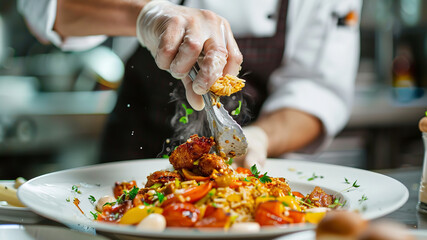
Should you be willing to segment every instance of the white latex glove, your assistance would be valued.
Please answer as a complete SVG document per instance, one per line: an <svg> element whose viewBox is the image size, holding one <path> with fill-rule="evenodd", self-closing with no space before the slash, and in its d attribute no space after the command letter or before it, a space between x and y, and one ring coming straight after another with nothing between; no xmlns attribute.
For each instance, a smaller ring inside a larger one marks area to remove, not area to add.
<svg viewBox="0 0 427 240"><path fill-rule="evenodd" d="M233 165L234 168L241 166L246 167L244 168L249 168L255 164L257 165L258 169L264 166L265 162L267 158L268 140L268 136L262 128L255 126L250 126L245 128L244 126L243 131L246 137L248 144L248 148L246 156L237 157L234 162Z"/></svg>
<svg viewBox="0 0 427 240"><path fill-rule="evenodd" d="M169 71L175 78L182 79L186 92L187 99L192 107L196 110L202 110L204 106L203 100L200 95L205 94L218 77L226 74L237 75L239 71L242 60L242 56L232 33L228 22L223 18L210 11L197 9L176 5L164 0L153 0L146 4L139 14L137 21L137 37L141 44L149 50L155 59L156 63L160 69ZM194 82L187 76L192 66L195 64L197 60L199 64L200 70ZM202 53L203 57L199 58Z"/></svg>

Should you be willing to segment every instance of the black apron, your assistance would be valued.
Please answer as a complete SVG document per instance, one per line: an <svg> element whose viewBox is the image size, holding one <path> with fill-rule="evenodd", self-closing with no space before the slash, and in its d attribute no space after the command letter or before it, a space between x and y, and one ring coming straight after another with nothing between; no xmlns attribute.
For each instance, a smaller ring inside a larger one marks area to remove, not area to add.
<svg viewBox="0 0 427 240"><path fill-rule="evenodd" d="M126 64L124 80L118 91L118 99L115 107L107 120L101 143L100 156L100 162L106 162L122 160L160 157L164 154L169 154L172 150L189 136L198 132L187 131L179 137L175 136L171 121L176 112L181 108L181 103L171 102L172 91L180 99L185 100L184 89L181 82L175 79L167 72L159 69L149 51L143 47L139 47ZM243 91L244 104L243 108L249 111L252 115L242 114L235 119L244 126L254 120L258 115L261 107L267 96L267 82L271 73L281 65L284 49L286 20L288 0L281 0L276 33L273 37L256 38L250 37L236 38L237 43L244 59L240 76L246 80L246 85ZM231 110L237 107L238 101L234 99L225 104L227 109ZM199 120L205 111L191 113L191 121Z"/></svg>

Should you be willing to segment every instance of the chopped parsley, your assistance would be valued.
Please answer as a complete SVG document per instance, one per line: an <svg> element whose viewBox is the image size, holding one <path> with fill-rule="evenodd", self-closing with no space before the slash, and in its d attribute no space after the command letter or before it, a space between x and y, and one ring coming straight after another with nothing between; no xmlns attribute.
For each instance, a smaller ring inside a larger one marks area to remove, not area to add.
<svg viewBox="0 0 427 240"><path fill-rule="evenodd" d="M146 206L151 206L153 204L150 204L144 201L143 204Z"/></svg>
<svg viewBox="0 0 427 240"><path fill-rule="evenodd" d="M95 221L96 220L98 219L98 213L93 213L91 210L90 212L92 215Z"/></svg>
<svg viewBox="0 0 427 240"><path fill-rule="evenodd" d="M161 158L169 158L169 155L165 154L161 156L163 157Z"/></svg>
<svg viewBox="0 0 427 240"><path fill-rule="evenodd" d="M259 177L260 171L259 172L256 166L256 164L254 164L250 169L251 173L257 178Z"/></svg>
<svg viewBox="0 0 427 240"><path fill-rule="evenodd" d="M238 100L239 104L237 108L231 112L231 114L236 116L240 114L242 103L243 102L239 100L239 102Z"/></svg>
<svg viewBox="0 0 427 240"><path fill-rule="evenodd" d="M77 186L75 185L72 186L72 191L74 191L79 194L81 194L81 192Z"/></svg>
<svg viewBox="0 0 427 240"><path fill-rule="evenodd" d="M192 114L194 110L190 108L186 108L188 107L184 104L182 104L182 106L185 110L185 116L183 116L179 119L179 123L180 122L184 124L187 124L189 120L188 117L188 116Z"/></svg>
<svg viewBox="0 0 427 240"><path fill-rule="evenodd" d="M117 204L120 204L126 200L133 200L136 196L139 190L139 188L135 186L133 186L133 187L130 191L124 190L122 195L117 198Z"/></svg>
<svg viewBox="0 0 427 240"><path fill-rule="evenodd" d="M65 201L70 202L70 198L69 197L65 199L67 200Z"/></svg>
<svg viewBox="0 0 427 240"><path fill-rule="evenodd" d="M226 164L231 165L232 164L234 159L233 158L229 158L228 162L227 160L226 163Z"/></svg>
<svg viewBox="0 0 427 240"><path fill-rule="evenodd" d="M263 176L259 178L259 179L261 183L265 183L272 182L271 178L268 176L267 177L267 172L265 172Z"/></svg>
<svg viewBox="0 0 427 240"><path fill-rule="evenodd" d="M260 174L260 170L259 172L256 166L256 164L255 164L250 168L251 172L254 176L254 177L258 178L261 183L265 183L272 182L271 178L267 175L267 172L265 172L261 177Z"/></svg>
<svg viewBox="0 0 427 240"><path fill-rule="evenodd" d="M164 194L160 193L161 192L156 192L156 195L160 204L163 202L165 197Z"/></svg>
<svg viewBox="0 0 427 240"><path fill-rule="evenodd" d="M347 178L343 178L345 179L345 183L347 184L351 184L350 183Z"/></svg>
<svg viewBox="0 0 427 240"><path fill-rule="evenodd" d="M97 202L96 201L96 200L94 196L90 195L88 198L91 203Z"/></svg>
<svg viewBox="0 0 427 240"><path fill-rule="evenodd" d="M364 193L361 198L361 199L358 200L359 204L363 203L365 201L369 199L367 197Z"/></svg>

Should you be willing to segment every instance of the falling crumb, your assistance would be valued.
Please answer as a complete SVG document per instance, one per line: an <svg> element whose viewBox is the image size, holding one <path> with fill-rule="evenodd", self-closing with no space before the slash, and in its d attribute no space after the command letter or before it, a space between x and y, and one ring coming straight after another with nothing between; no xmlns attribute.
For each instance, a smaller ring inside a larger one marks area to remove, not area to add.
<svg viewBox="0 0 427 240"><path fill-rule="evenodd" d="M134 135L134 131L132 131L131 133L132 137Z"/></svg>
<svg viewBox="0 0 427 240"><path fill-rule="evenodd" d="M228 145L229 141L230 140L225 140L225 144L226 142Z"/></svg>
<svg viewBox="0 0 427 240"><path fill-rule="evenodd" d="M130 106L130 104L127 104L128 109Z"/></svg>
<svg viewBox="0 0 427 240"><path fill-rule="evenodd" d="M166 139L166 143L169 144L170 143L170 139Z"/></svg>

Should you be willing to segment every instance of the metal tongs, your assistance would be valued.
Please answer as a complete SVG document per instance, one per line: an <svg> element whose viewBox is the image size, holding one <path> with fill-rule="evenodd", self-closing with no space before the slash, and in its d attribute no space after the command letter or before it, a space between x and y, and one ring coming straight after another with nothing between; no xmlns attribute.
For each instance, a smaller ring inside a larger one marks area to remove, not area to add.
<svg viewBox="0 0 427 240"><path fill-rule="evenodd" d="M202 95L205 104L205 108L204 108L207 113L207 118L209 123L209 127L214 138L216 143L216 153L223 157L231 157L240 156L246 154L248 145L246 138L240 125L230 116L228 112L219 101L219 97L211 92L210 91L207 93ZM193 82L194 81L198 72L198 67L197 63L192 68L189 73L189 76Z"/></svg>

